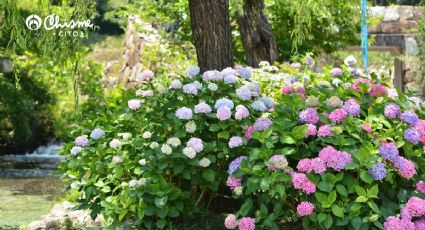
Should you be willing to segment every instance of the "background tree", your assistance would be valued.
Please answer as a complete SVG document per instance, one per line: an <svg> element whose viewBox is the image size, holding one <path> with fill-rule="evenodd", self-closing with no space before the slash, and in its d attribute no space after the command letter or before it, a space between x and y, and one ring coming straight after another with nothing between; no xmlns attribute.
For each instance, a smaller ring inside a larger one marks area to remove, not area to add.
<svg viewBox="0 0 425 230"><path fill-rule="evenodd" d="M258 67L258 64L262 61L267 61L272 63L278 58L275 39L270 25L266 16L263 11L264 7L264 3L263 0L244 0L243 9L237 11L237 20L246 56L246 61L248 66Z"/></svg>
<svg viewBox="0 0 425 230"><path fill-rule="evenodd" d="M191 27L195 48L196 46L197 58L201 72L214 69L221 70L227 67L233 67L234 64L231 37L230 21L229 16L229 0L189 0L189 7L191 22Z"/></svg>

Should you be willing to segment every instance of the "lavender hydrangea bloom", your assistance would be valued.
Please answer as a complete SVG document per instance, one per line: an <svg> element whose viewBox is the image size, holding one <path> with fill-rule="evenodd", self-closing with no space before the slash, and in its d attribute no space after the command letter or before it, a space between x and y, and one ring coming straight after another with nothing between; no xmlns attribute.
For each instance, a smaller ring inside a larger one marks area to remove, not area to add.
<svg viewBox="0 0 425 230"><path fill-rule="evenodd" d="M370 168L368 171L371 176L375 179L373 180L381 180L385 178L387 173L387 169L386 171L384 164L383 164L379 162L374 164L373 168Z"/></svg>
<svg viewBox="0 0 425 230"><path fill-rule="evenodd" d="M182 88L182 84L181 81L176 79L177 80L173 80L171 83L171 88L175 89L179 89Z"/></svg>
<svg viewBox="0 0 425 230"><path fill-rule="evenodd" d="M242 105L238 105L236 108L235 117L236 120L241 120L248 117L249 115L249 111L246 107Z"/></svg>
<svg viewBox="0 0 425 230"><path fill-rule="evenodd" d="M211 112L212 110L210 106L204 102L201 102L194 107L194 112L198 114L201 113L207 114Z"/></svg>
<svg viewBox="0 0 425 230"><path fill-rule="evenodd" d="M418 116L415 112L414 110L409 110L404 112L400 115L400 119L406 123L410 125L415 125L419 120Z"/></svg>
<svg viewBox="0 0 425 230"><path fill-rule="evenodd" d="M231 137L228 143L228 146L231 148L235 148L243 145L243 141L242 137L238 136L235 136Z"/></svg>
<svg viewBox="0 0 425 230"><path fill-rule="evenodd" d="M228 74L230 75L225 75L223 81L225 82L223 83L230 84L235 84L237 80L237 77L234 75Z"/></svg>
<svg viewBox="0 0 425 230"><path fill-rule="evenodd" d="M136 110L140 108L141 107L141 103L140 100L136 99L132 99L128 101L128 108L131 110Z"/></svg>
<svg viewBox="0 0 425 230"><path fill-rule="evenodd" d="M417 129L413 128L409 128L405 131L404 136L404 138L408 141L413 144L418 144L420 140L420 135Z"/></svg>
<svg viewBox="0 0 425 230"><path fill-rule="evenodd" d="M385 160L389 160L393 161L394 160L398 157L399 153L399 152L395 144L391 142L390 143L386 142L385 143L381 143L379 150L379 152L381 155Z"/></svg>
<svg viewBox="0 0 425 230"><path fill-rule="evenodd" d="M313 108L309 108L302 111L299 116L300 122L308 124L315 124L320 120L316 110Z"/></svg>
<svg viewBox="0 0 425 230"><path fill-rule="evenodd" d="M89 143L89 141L85 135L81 135L83 136L78 136L75 140L76 145L82 147L84 147L88 145Z"/></svg>
<svg viewBox="0 0 425 230"><path fill-rule="evenodd" d="M204 146L203 145L203 141L199 138L192 137L187 143L187 147L191 147L195 149L197 153L203 150Z"/></svg>
<svg viewBox="0 0 425 230"><path fill-rule="evenodd" d="M387 118L392 119L396 118L396 117L400 116L401 110L400 112L400 107L396 104L395 103L391 103L386 106L384 110L384 114Z"/></svg>
<svg viewBox="0 0 425 230"><path fill-rule="evenodd" d="M246 156L241 156L239 157L234 159L229 165L228 170L228 174L231 175L237 170L241 167L241 163L243 160L247 160L249 158Z"/></svg>
<svg viewBox="0 0 425 230"><path fill-rule="evenodd" d="M183 120L188 120L192 119L193 113L192 115L192 110L186 107L182 107L177 110L175 114L178 119Z"/></svg>
<svg viewBox="0 0 425 230"><path fill-rule="evenodd" d="M217 118L221 121L222 121L226 120L230 118L232 114L230 109L226 106L221 106L223 107L218 108L217 113Z"/></svg>
<svg viewBox="0 0 425 230"><path fill-rule="evenodd" d="M92 139L97 140L104 136L105 134L105 133L102 129L98 128L96 128L91 132L90 136Z"/></svg>
<svg viewBox="0 0 425 230"><path fill-rule="evenodd" d="M251 77L252 73L251 68L249 67L240 67L239 70L239 74L241 78L248 79Z"/></svg>
<svg viewBox="0 0 425 230"><path fill-rule="evenodd" d="M83 151L83 150L84 149L79 146L76 146L72 147L70 151L71 155L75 156L79 153Z"/></svg>
<svg viewBox="0 0 425 230"><path fill-rule="evenodd" d="M223 79L223 74L220 72L216 70L212 70L204 72L202 77L203 81L219 81Z"/></svg>
<svg viewBox="0 0 425 230"><path fill-rule="evenodd" d="M202 89L202 83L201 83L198 81L193 81L192 85L193 83L194 85L198 90L201 89Z"/></svg>
<svg viewBox="0 0 425 230"><path fill-rule="evenodd" d="M217 109L219 109L221 107L226 107L230 109L233 109L234 108L234 104L233 101L230 100L226 98L222 98L218 100L215 103L214 107Z"/></svg>
<svg viewBox="0 0 425 230"><path fill-rule="evenodd" d="M188 78L193 79L193 77L200 73L200 68L196 66L191 66L187 68L187 76Z"/></svg>
<svg viewBox="0 0 425 230"><path fill-rule="evenodd" d="M253 126L254 128L254 130L258 131L262 131L268 128L272 123L273 122L269 119L264 117L261 117L257 119Z"/></svg>
<svg viewBox="0 0 425 230"><path fill-rule="evenodd" d="M331 76L333 77L342 76L343 74L343 72L341 68L336 68L338 67L334 68L331 70Z"/></svg>
<svg viewBox="0 0 425 230"><path fill-rule="evenodd" d="M259 100L263 102L269 110L270 109L274 108L275 105L273 100L269 97L264 96L259 99Z"/></svg>
<svg viewBox="0 0 425 230"><path fill-rule="evenodd" d="M252 94L250 88L247 86L242 86L236 90L236 93L239 99L244 100L250 100L252 96Z"/></svg>
<svg viewBox="0 0 425 230"><path fill-rule="evenodd" d="M360 113L360 106L355 99L348 99L344 104L342 108L350 115L353 116L358 116Z"/></svg>
<svg viewBox="0 0 425 230"><path fill-rule="evenodd" d="M190 94L197 95L198 91L198 87L193 83L188 83L190 84L186 84L183 86L183 90L186 94Z"/></svg>
<svg viewBox="0 0 425 230"><path fill-rule="evenodd" d="M263 112L267 111L267 108L264 102L260 100L257 100L253 102L251 106L254 110L258 111L262 111Z"/></svg>

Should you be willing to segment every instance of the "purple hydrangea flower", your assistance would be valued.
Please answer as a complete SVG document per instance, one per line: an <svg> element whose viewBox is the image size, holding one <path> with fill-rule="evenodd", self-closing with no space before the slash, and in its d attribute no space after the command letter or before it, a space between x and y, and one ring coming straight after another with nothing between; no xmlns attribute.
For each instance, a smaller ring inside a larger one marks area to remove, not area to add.
<svg viewBox="0 0 425 230"><path fill-rule="evenodd" d="M419 120L418 116L415 112L414 110L409 110L404 112L400 115L400 119L406 123L410 125L416 125L416 124Z"/></svg>
<svg viewBox="0 0 425 230"><path fill-rule="evenodd" d="M83 150L84 149L79 146L76 146L72 147L70 151L71 155L75 156L79 153L83 151Z"/></svg>
<svg viewBox="0 0 425 230"><path fill-rule="evenodd" d="M247 86L242 86L236 90L236 93L239 99L244 100L250 100L252 96L252 94L250 88Z"/></svg>
<svg viewBox="0 0 425 230"><path fill-rule="evenodd" d="M331 136L332 134L332 126L330 125L322 125L324 126L320 126L317 132L317 136L320 137L324 137Z"/></svg>
<svg viewBox="0 0 425 230"><path fill-rule="evenodd" d="M420 140L420 135L417 129L415 128L409 128L405 131L404 136L404 138L408 141L413 144L418 144Z"/></svg>
<svg viewBox="0 0 425 230"><path fill-rule="evenodd" d="M343 74L343 72L341 68L336 67L332 69L331 72L331 76L334 77L342 76Z"/></svg>
<svg viewBox="0 0 425 230"><path fill-rule="evenodd" d="M263 112L267 111L267 108L264 102L259 100L257 100L253 102L251 106L254 110L258 111L262 111Z"/></svg>
<svg viewBox="0 0 425 230"><path fill-rule="evenodd" d="M400 112L400 107L396 104L395 103L391 103L386 106L384 110L384 114L387 118L392 119L396 118L396 117L400 116L401 110Z"/></svg>
<svg viewBox="0 0 425 230"><path fill-rule="evenodd" d="M230 75L225 75L223 81L225 82L223 83L230 84L235 84L237 80L237 77L235 75L229 74Z"/></svg>
<svg viewBox="0 0 425 230"><path fill-rule="evenodd" d="M105 133L102 129L98 128L96 128L91 132L90 136L92 139L97 140L104 136L105 134Z"/></svg>
<svg viewBox="0 0 425 230"><path fill-rule="evenodd" d="M273 100L269 97L264 96L259 99L259 100L263 102L269 110L270 109L274 108L275 105Z"/></svg>
<svg viewBox="0 0 425 230"><path fill-rule="evenodd" d="M183 87L183 91L187 94L197 95L198 91L198 87L193 83L189 83L191 84L185 84Z"/></svg>
<svg viewBox="0 0 425 230"><path fill-rule="evenodd" d="M229 165L228 170L228 174L231 175L237 170L241 167L241 162L244 160L248 160L248 157L246 156L241 156L239 157L234 159Z"/></svg>
<svg viewBox="0 0 425 230"><path fill-rule="evenodd" d="M395 144L391 142L384 142L383 144L382 142L379 148L379 152L384 159L387 160L393 161L398 157L399 153L399 152Z"/></svg>
<svg viewBox="0 0 425 230"><path fill-rule="evenodd" d="M191 137L187 143L187 147L191 147L196 150L197 153L203 150L204 146L203 145L203 141L199 138L192 137L192 139Z"/></svg>
<svg viewBox="0 0 425 230"><path fill-rule="evenodd" d="M238 105L237 107L236 105L235 119L237 120L241 120L248 117L249 115L249 111L246 107L242 105Z"/></svg>
<svg viewBox="0 0 425 230"><path fill-rule="evenodd" d="M263 117L259 117L256 121L253 126L254 128L254 130L258 131L262 131L266 129L272 125L272 121L270 119Z"/></svg>
<svg viewBox="0 0 425 230"><path fill-rule="evenodd" d="M182 88L182 84L181 81L176 79L177 80L173 80L171 83L171 88L175 89L179 89Z"/></svg>
<svg viewBox="0 0 425 230"><path fill-rule="evenodd" d="M243 145L243 141L242 137L238 136L235 136L231 137L228 143L228 146L231 148L235 148Z"/></svg>
<svg viewBox="0 0 425 230"><path fill-rule="evenodd" d="M230 118L232 114L231 111L228 107L224 106L219 108L218 107L217 113L216 115L219 120L222 121L226 120Z"/></svg>
<svg viewBox="0 0 425 230"><path fill-rule="evenodd" d="M375 179L373 180L381 180L385 178L387 173L387 170L385 169L385 165L379 162L374 164L373 168L370 168L368 171L371 176Z"/></svg>
<svg viewBox="0 0 425 230"><path fill-rule="evenodd" d="M203 102L198 103L200 104L195 105L194 110L194 112L198 114L201 113L207 114L211 112L212 110L210 106L207 103Z"/></svg>
<svg viewBox="0 0 425 230"><path fill-rule="evenodd" d="M346 101L345 102L342 108L350 115L353 116L358 116L360 113L360 106L355 99L350 99Z"/></svg>
<svg viewBox="0 0 425 230"><path fill-rule="evenodd" d="M299 116L300 122L308 124L315 124L320 120L316 110L313 108L309 108L302 111L301 112Z"/></svg>
<svg viewBox="0 0 425 230"><path fill-rule="evenodd" d="M230 109L233 109L234 108L234 104L233 101L230 100L226 98L222 98L218 100L215 103L214 107L217 109L219 109L221 107L226 107Z"/></svg>
<svg viewBox="0 0 425 230"><path fill-rule="evenodd" d="M219 71L215 70L212 70L204 72L202 77L203 81L219 81L223 79L223 74Z"/></svg>
<svg viewBox="0 0 425 230"><path fill-rule="evenodd" d="M89 143L89 142L88 138L84 135L80 136L78 136L75 140L76 145L82 147L84 147L88 145Z"/></svg>
<svg viewBox="0 0 425 230"><path fill-rule="evenodd" d="M186 107L182 107L177 110L175 114L178 119L183 120L188 120L192 119L193 113L192 115L192 110Z"/></svg>
<svg viewBox="0 0 425 230"><path fill-rule="evenodd" d="M252 73L251 68L249 67L240 67L239 70L239 74L241 78L248 79L251 77Z"/></svg>

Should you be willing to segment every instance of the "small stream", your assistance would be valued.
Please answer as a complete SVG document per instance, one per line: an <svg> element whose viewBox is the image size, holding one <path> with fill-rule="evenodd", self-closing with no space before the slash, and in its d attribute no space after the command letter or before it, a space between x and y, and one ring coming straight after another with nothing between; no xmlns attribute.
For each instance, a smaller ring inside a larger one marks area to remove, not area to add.
<svg viewBox="0 0 425 230"><path fill-rule="evenodd" d="M18 155L9 154L0 156L0 229L17 229L19 226L26 225L33 221L40 219L40 217L50 212L50 210L64 192L66 185L59 179L59 175L53 173L62 159L58 152L61 148L61 143L51 143L45 146L41 146L32 152Z"/></svg>

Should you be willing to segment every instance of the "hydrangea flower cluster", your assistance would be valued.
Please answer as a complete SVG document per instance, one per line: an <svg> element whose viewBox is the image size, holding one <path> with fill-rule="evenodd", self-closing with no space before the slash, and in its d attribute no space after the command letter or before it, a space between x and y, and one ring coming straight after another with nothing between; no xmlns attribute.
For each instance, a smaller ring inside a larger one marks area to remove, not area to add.
<svg viewBox="0 0 425 230"><path fill-rule="evenodd" d="M268 162L267 167L270 171L274 171L279 169L283 169L287 167L288 165L288 163L286 157L283 155L275 155L271 157Z"/></svg>
<svg viewBox="0 0 425 230"><path fill-rule="evenodd" d="M330 113L328 117L331 121L335 123L339 123L343 122L347 115L347 112L343 109L335 109L334 111Z"/></svg>
<svg viewBox="0 0 425 230"><path fill-rule="evenodd" d="M253 130L258 131L263 131L272 125L272 121L268 118L264 117L259 117L256 121L253 126Z"/></svg>
<svg viewBox="0 0 425 230"><path fill-rule="evenodd" d="M228 174L231 175L237 170L241 167L241 164L243 160L247 160L249 158L246 156L241 156L236 158L229 164L228 169Z"/></svg>
<svg viewBox="0 0 425 230"><path fill-rule="evenodd" d="M316 186L312 181L308 179L306 175L302 173L291 172L292 179L291 181L294 188L299 189L306 193L307 194L311 194L315 192L316 190Z"/></svg>
<svg viewBox="0 0 425 230"><path fill-rule="evenodd" d="M359 115L360 113L360 106L355 99L348 99L348 100L344 102L343 109L350 115L354 117Z"/></svg>
<svg viewBox="0 0 425 230"><path fill-rule="evenodd" d="M297 214L300 216L307 216L311 215L314 211L314 205L312 203L305 201L304 201L299 204L298 203L297 210Z"/></svg>
<svg viewBox="0 0 425 230"><path fill-rule="evenodd" d="M352 162L352 158L350 154L346 152L337 150L331 146L328 146L324 148L319 152L319 158L325 163L327 167L334 169L336 171L340 171L345 168L346 165Z"/></svg>
<svg viewBox="0 0 425 230"><path fill-rule="evenodd" d="M316 109L312 108L309 108L302 111L299 116L300 122L308 124L315 124L319 121L319 117L317 112Z"/></svg>
<svg viewBox="0 0 425 230"><path fill-rule="evenodd" d="M406 204L405 208L402 209L399 218L395 216L389 216L386 220L384 224L384 229L389 230L401 230L399 229L408 230L422 230L425 225L425 200L414 196L410 198Z"/></svg>
<svg viewBox="0 0 425 230"><path fill-rule="evenodd" d="M375 179L373 180L382 180L386 177L387 171L385 168L385 165L382 163L379 162L374 164L373 168L370 168L368 171L371 176Z"/></svg>
<svg viewBox="0 0 425 230"><path fill-rule="evenodd" d="M306 158L302 159L298 162L297 167L298 171L306 173L310 173L313 172L317 174L322 174L327 171L326 164L321 158L317 157L312 159Z"/></svg>

